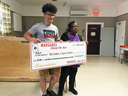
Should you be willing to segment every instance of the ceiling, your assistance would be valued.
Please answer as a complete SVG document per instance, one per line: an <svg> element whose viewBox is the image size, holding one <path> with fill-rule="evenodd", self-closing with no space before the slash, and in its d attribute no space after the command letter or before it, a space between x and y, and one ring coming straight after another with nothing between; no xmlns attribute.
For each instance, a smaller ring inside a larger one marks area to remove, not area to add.
<svg viewBox="0 0 128 96"><path fill-rule="evenodd" d="M51 3L58 6L63 6L65 3L66 1L66 6L69 5L69 6L78 5L93 6L116 6L128 0L59 0L55 1L49 0L16 0L17 2L24 6L42 6L47 3Z"/></svg>

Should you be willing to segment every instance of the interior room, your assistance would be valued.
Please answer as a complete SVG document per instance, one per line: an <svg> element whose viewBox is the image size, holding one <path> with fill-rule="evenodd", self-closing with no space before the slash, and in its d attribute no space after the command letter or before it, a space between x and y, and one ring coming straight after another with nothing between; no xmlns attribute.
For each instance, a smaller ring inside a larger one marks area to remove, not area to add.
<svg viewBox="0 0 128 96"><path fill-rule="evenodd" d="M63 33L67 31L68 23L73 20L77 21L78 27L78 34L82 36L83 41L87 41L89 42L85 49L86 53L85 54L86 62L82 63L79 68L75 80L75 88L78 92L78 96L128 96L128 74L127 76L128 70L128 62L127 64L128 58L128 29L127 25L128 19L128 0L0 0L0 14L1 12L0 18L1 22L0 27L0 45L1 43L0 52L0 96L42 96L42 93L39 82L39 74L38 70L31 71L31 52L30 43L23 37L26 32L34 25L41 22L44 22L45 19L42 12L42 6L47 3L51 3L56 6L58 10L56 14L55 13L55 18L53 24L57 27L59 32L59 36L61 37ZM63 94L65 96L75 96L69 90L69 77L68 77L65 84ZM53 89L55 93L58 93L59 79L58 79ZM46 80L46 87L48 87L51 76L49 75ZM35 38L36 34L31 37Z"/></svg>

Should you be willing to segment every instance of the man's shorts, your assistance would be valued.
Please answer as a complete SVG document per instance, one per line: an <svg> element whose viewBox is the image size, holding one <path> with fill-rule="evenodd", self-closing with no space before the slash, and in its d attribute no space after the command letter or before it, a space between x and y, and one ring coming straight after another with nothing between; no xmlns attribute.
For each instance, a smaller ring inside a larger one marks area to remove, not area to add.
<svg viewBox="0 0 128 96"><path fill-rule="evenodd" d="M40 77L44 77L45 78L49 76L47 75L55 75L59 76L60 72L60 66L59 68L55 68L49 69L39 70Z"/></svg>

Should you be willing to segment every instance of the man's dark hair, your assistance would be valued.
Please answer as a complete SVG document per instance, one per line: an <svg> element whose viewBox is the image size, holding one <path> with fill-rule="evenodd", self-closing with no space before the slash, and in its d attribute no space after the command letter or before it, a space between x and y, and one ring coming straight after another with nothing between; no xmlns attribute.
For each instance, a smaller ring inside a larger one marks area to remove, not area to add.
<svg viewBox="0 0 128 96"><path fill-rule="evenodd" d="M73 21L75 20L71 21L70 21L68 25L68 32L70 32L70 30L72 27L73 23L77 23L77 21Z"/></svg>
<svg viewBox="0 0 128 96"><path fill-rule="evenodd" d="M42 8L42 11L44 14L48 11L52 13L56 14L57 10L57 7L50 3L45 4Z"/></svg>

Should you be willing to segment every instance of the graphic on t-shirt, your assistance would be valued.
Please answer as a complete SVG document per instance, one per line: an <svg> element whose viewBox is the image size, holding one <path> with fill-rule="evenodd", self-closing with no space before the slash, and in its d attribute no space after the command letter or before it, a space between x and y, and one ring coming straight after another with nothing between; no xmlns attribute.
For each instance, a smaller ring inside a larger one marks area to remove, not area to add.
<svg viewBox="0 0 128 96"><path fill-rule="evenodd" d="M55 38L55 31L51 30L43 30L44 34L44 38Z"/></svg>

